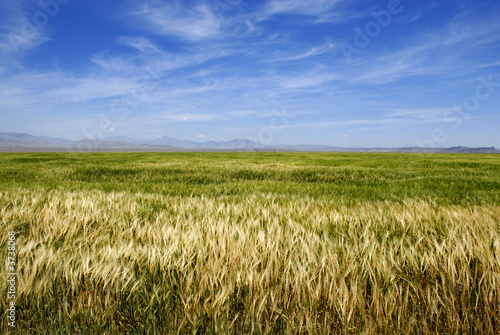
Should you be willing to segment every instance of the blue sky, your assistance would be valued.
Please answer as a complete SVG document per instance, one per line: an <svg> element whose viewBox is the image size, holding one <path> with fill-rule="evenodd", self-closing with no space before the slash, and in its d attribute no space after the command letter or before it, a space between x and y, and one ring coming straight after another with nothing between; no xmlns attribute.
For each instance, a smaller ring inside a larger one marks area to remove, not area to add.
<svg viewBox="0 0 500 335"><path fill-rule="evenodd" d="M320 144L340 146L388 147L407 146L500 146L500 1L391 0L387 1L348 0L273 0L259 1L239 0L131 1L61 0L21 1L0 0L0 131L76 139L121 136L153 138L163 135L198 141L212 140L251 139L264 144Z"/></svg>

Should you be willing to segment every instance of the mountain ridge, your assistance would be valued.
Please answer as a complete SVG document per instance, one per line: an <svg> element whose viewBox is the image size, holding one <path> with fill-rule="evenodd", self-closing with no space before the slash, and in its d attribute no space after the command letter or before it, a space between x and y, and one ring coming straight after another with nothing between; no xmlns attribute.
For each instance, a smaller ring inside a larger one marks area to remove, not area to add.
<svg viewBox="0 0 500 335"><path fill-rule="evenodd" d="M248 139L235 139L227 141L213 141L197 142L166 136L161 136L152 140L144 139L136 139L124 136L109 137L101 140L85 140L71 141L66 139L43 136L35 136L30 134L13 132L9 133L0 132L0 151L14 150L27 151L31 148L35 151L54 149L69 151L113 151L117 150L128 151L241 151L304 151L327 152L398 152L417 153L421 152L428 153L500 153L495 147L474 147L457 146L446 148L400 147L392 148L364 148L342 147L323 145L307 145L303 144L289 145L264 145Z"/></svg>

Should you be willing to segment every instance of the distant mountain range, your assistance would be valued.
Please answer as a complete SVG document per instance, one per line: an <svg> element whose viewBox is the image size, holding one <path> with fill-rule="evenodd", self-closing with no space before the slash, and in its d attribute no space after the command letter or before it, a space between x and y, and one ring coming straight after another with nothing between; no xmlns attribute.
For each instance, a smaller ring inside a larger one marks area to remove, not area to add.
<svg viewBox="0 0 500 335"><path fill-rule="evenodd" d="M152 140L146 139L135 139L123 136L111 137L101 140L87 140L71 141L66 139L32 135L23 133L0 133L0 151L120 151L305 151L328 152L398 152L417 153L421 152L430 153L500 153L495 147L487 147L471 148L467 147L435 148L404 147L398 148L351 148L320 145L263 145L247 139L236 139L229 141L212 141L198 142L183 140L166 136L162 136Z"/></svg>

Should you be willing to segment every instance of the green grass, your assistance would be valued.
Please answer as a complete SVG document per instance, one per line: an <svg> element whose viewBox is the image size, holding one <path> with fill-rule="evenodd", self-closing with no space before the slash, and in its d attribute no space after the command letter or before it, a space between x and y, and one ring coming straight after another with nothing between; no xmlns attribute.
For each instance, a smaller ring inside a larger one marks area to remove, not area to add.
<svg viewBox="0 0 500 335"><path fill-rule="evenodd" d="M17 327L18 333L126 334L353 334L394 333L485 334L500 333L500 155L339 153L5 153L0 155L0 256L7 258L7 231L16 231L18 248ZM2 330L6 330L6 299L2 299ZM6 280L6 267L1 267L0 280ZM3 285L0 295L7 296Z"/></svg>
<svg viewBox="0 0 500 335"><path fill-rule="evenodd" d="M135 193L139 192L175 196L245 196L257 193L269 193L290 196L308 196L317 199L335 197L339 202L374 201L401 201L409 198L414 199L431 198L441 204L454 204L467 205L500 203L500 160L498 155L449 155L407 154L271 153L100 153L96 154L3 154L0 166L0 188L27 187L31 189L87 190L118 191Z"/></svg>

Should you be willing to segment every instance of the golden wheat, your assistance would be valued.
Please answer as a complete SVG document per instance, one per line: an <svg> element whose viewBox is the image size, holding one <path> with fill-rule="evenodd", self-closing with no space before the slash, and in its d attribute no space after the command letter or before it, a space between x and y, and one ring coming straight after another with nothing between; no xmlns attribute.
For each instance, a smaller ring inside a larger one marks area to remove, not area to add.
<svg viewBox="0 0 500 335"><path fill-rule="evenodd" d="M36 318L51 318L44 324L64 326L68 331L85 333L86 329L99 329L103 332L186 333L269 334L391 333L438 332L461 333L468 330L483 334L498 332L500 321L500 208L496 206L438 206L430 200L407 200L398 204L386 202L361 202L356 206L341 206L332 201L287 197L286 201L278 195L260 194L239 201L223 197L185 197L90 191L69 192L53 190L48 193L18 189L1 193L1 215L3 231L17 230L19 280L18 284L19 318L22 327L37 329ZM133 328L137 321L143 322L145 329ZM152 204L158 208L153 212L147 212ZM6 280L6 273L2 268L1 281Z"/></svg>

